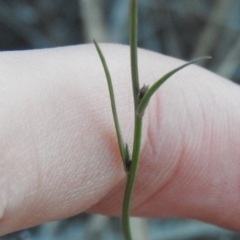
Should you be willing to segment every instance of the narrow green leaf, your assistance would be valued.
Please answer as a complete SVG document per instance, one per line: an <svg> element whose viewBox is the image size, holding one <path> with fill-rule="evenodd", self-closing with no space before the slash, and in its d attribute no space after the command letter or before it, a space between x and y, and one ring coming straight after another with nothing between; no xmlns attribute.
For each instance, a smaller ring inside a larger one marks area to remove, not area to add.
<svg viewBox="0 0 240 240"><path fill-rule="evenodd" d="M102 63L105 73L108 85L109 92L111 103L113 118L114 118L115 128L117 136L119 147L125 171L128 169L126 161L126 157L129 158L129 154L128 149L125 149L124 142L123 140L117 113L115 99L113 87L111 78L105 58L99 46L95 40L93 41L94 43L96 48Z"/></svg>
<svg viewBox="0 0 240 240"><path fill-rule="evenodd" d="M166 74L152 85L146 92L140 101L140 102L137 109L137 115L141 116L141 117L143 116L149 102L154 93L155 93L162 84L174 74L180 70L192 64L204 59L210 59L211 57L206 56L204 57L198 58L191 61L171 71Z"/></svg>

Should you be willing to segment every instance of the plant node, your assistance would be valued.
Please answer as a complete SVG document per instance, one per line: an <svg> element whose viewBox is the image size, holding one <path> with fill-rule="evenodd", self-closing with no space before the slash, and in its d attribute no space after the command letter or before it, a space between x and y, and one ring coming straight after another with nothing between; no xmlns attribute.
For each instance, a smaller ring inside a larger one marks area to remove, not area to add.
<svg viewBox="0 0 240 240"><path fill-rule="evenodd" d="M148 91L149 85L145 85L145 83L142 88L139 90L138 97L138 105L139 105L146 92Z"/></svg>
<svg viewBox="0 0 240 240"><path fill-rule="evenodd" d="M131 165L131 161L129 151L128 145L126 143L125 151L124 166L125 172L128 173L130 169Z"/></svg>

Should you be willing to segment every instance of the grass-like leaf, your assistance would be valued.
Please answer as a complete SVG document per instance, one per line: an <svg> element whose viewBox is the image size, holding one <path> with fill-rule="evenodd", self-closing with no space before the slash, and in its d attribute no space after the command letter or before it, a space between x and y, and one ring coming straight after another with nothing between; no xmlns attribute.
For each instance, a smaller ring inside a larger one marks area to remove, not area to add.
<svg viewBox="0 0 240 240"><path fill-rule="evenodd" d="M114 120L117 137L120 151L123 162L124 168L125 171L128 172L130 157L129 158L129 153L127 145L126 144L126 148L123 140L120 126L116 107L115 98L112 82L110 73L104 56L98 44L95 40L93 40L103 66L107 81L108 85L109 93L111 102L112 112Z"/></svg>
<svg viewBox="0 0 240 240"><path fill-rule="evenodd" d="M137 115L141 116L141 117L143 116L149 102L154 93L158 90L160 86L174 74L187 66L197 62L204 59L209 59L212 57L206 56L205 57L201 57L193 60L171 71L166 74L152 85L145 93L141 100L140 101L140 102L137 109Z"/></svg>

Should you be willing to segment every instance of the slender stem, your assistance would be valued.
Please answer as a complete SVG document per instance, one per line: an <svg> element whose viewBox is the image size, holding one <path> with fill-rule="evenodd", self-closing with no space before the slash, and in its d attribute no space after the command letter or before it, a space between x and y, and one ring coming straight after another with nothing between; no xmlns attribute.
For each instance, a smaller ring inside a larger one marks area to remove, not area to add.
<svg viewBox="0 0 240 240"><path fill-rule="evenodd" d="M130 214L131 200L135 181L137 172L140 153L141 144L142 128L142 117L138 116L136 116L135 121L135 127L133 149L132 160L129 172L127 174L127 185L125 191L123 206L122 218L124 234L126 240L132 240L130 225Z"/></svg>
<svg viewBox="0 0 240 240"><path fill-rule="evenodd" d="M123 228L125 240L132 240L130 225L130 214L131 200L137 171L139 159L141 145L142 125L142 117L136 114L138 106L139 83L138 74L138 69L137 46L137 34L138 12L138 0L130 0L130 24L129 28L130 42L131 66L132 79L132 83L134 102L135 123L134 136L132 156L132 159L129 171L127 173L127 183L124 197L122 215Z"/></svg>
<svg viewBox="0 0 240 240"><path fill-rule="evenodd" d="M137 49L137 37L138 17L138 0L131 0L130 3L130 13L129 11L130 17L130 24L129 28L131 56L131 62L132 80L133 94L134 98L134 102L135 110L137 109L138 101L139 85L138 72L138 68Z"/></svg>

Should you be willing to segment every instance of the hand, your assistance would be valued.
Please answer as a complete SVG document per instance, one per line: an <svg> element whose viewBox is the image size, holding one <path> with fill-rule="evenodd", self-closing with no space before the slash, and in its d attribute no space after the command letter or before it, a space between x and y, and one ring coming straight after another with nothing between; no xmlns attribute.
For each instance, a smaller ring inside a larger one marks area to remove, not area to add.
<svg viewBox="0 0 240 240"><path fill-rule="evenodd" d="M45 222L70 216L86 211L108 214L120 215L125 184L125 175L120 157L111 111L106 79L97 52L92 44L72 47L30 51L1 53L0 58L0 182L0 236L5 234ZM229 228L240 229L240 94L239 86L214 74L196 66L190 66L170 78L158 91L147 108L144 119L142 151L132 206L132 214L145 217L168 217L175 216L192 218L217 224ZM112 75L121 127L126 141L131 144L133 133L133 106L130 74L129 47L117 45L101 45ZM141 84L151 84L171 69L181 65L182 61L139 49L139 64Z"/></svg>

